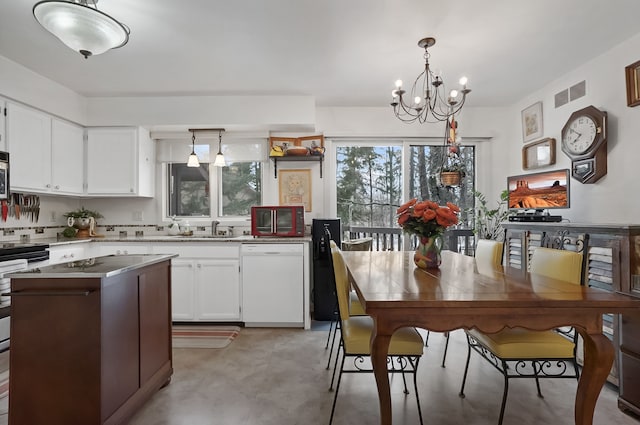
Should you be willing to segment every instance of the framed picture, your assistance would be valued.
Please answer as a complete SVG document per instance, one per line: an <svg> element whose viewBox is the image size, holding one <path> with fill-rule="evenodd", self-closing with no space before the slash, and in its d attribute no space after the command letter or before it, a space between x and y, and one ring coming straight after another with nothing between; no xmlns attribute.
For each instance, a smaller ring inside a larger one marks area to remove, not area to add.
<svg viewBox="0 0 640 425"><path fill-rule="evenodd" d="M279 205L303 205L305 208L305 212L312 212L312 190L311 169L293 170L279 170Z"/></svg>
<svg viewBox="0 0 640 425"><path fill-rule="evenodd" d="M536 103L526 108L521 113L522 121L523 141L526 143L541 138L543 135L543 125L542 106L542 102L536 102Z"/></svg>
<svg viewBox="0 0 640 425"><path fill-rule="evenodd" d="M522 148L522 167L526 170L533 169L555 164L556 160L556 140L553 138L547 138L531 143Z"/></svg>
<svg viewBox="0 0 640 425"><path fill-rule="evenodd" d="M626 67L625 68L626 79L627 101L627 106L632 107L640 105L640 61L638 61Z"/></svg>

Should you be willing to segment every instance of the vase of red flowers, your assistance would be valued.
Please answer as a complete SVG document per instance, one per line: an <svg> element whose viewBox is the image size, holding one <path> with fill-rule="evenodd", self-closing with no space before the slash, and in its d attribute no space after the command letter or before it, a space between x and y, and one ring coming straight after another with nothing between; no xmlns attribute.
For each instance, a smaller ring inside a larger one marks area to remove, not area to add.
<svg viewBox="0 0 640 425"><path fill-rule="evenodd" d="M414 198L397 209L398 219L398 224L402 227L404 232L417 235L419 239L419 243L414 256L414 262L417 267L425 269L439 267L441 263L442 236L447 227L458 224L458 217L457 215L460 211L459 207L447 201L447 206L440 206L435 202L426 200L421 202Z"/></svg>

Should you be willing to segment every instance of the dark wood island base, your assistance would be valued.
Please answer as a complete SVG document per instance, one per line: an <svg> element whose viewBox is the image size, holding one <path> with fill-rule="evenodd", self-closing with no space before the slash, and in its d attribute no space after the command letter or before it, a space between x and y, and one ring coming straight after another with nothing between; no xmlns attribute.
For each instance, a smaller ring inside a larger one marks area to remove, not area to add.
<svg viewBox="0 0 640 425"><path fill-rule="evenodd" d="M172 376L170 282L171 270L170 255L103 256L81 264L67 263L12 275L9 425L37 424L60 425L125 424L151 396L170 381Z"/></svg>

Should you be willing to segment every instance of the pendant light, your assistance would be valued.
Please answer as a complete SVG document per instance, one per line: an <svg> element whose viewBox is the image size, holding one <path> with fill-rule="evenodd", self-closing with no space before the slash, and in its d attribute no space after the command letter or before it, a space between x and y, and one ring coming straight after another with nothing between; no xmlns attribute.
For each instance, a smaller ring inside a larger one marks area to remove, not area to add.
<svg viewBox="0 0 640 425"><path fill-rule="evenodd" d="M225 159L221 151L221 133L226 130L222 129L218 129L219 135L219 148L213 165L217 167L223 167L227 166Z"/></svg>
<svg viewBox="0 0 640 425"><path fill-rule="evenodd" d="M56 0L40 1L34 5L32 11L35 18L45 29L54 35L70 48L78 52L86 58L123 46L128 42L130 32L129 28L109 15L98 10L96 4L98 0L72 0L68 1Z"/></svg>
<svg viewBox="0 0 640 425"><path fill-rule="evenodd" d="M195 152L195 129L189 129L192 133L192 151L188 158L187 165L187 167L199 167L200 165L199 160Z"/></svg>

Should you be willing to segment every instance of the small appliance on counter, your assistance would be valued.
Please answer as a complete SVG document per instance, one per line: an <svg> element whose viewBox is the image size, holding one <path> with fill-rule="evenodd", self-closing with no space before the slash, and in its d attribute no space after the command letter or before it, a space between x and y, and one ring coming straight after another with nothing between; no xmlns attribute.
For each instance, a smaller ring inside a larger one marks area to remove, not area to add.
<svg viewBox="0 0 640 425"><path fill-rule="evenodd" d="M260 236L281 236L285 237L294 236L304 236L304 206L255 206L251 208L251 235L255 237Z"/></svg>

